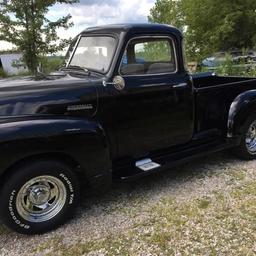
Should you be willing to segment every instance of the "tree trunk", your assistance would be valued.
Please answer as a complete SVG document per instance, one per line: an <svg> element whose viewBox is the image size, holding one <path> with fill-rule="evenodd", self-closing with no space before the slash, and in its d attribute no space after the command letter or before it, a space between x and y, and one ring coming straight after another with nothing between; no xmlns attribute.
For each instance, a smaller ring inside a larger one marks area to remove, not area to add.
<svg viewBox="0 0 256 256"><path fill-rule="evenodd" d="M31 22L32 34L31 49L31 53L32 71L33 75L37 75L37 69L38 63L37 58L36 41L35 21L35 5L34 0L31 0Z"/></svg>

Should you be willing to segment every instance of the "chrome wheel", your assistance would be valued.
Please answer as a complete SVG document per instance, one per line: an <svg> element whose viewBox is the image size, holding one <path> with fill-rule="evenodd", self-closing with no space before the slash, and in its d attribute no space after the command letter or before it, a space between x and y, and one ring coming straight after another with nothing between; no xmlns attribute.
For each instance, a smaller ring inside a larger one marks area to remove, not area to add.
<svg viewBox="0 0 256 256"><path fill-rule="evenodd" d="M246 140L246 145L247 149L250 154L256 154L256 121L254 121L250 126L247 132L245 140Z"/></svg>
<svg viewBox="0 0 256 256"><path fill-rule="evenodd" d="M62 209L66 202L67 194L66 188L63 182L59 179L55 177L51 176L40 176L32 179L27 182L19 191L17 195L16 202L16 207L18 212L21 217L30 222L43 222L51 219L59 213Z"/></svg>

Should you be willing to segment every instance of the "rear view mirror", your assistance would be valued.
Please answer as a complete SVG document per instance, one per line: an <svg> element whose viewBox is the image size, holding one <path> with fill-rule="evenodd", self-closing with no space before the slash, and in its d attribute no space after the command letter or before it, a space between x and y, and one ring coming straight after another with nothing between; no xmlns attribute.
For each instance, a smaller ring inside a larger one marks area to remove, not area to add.
<svg viewBox="0 0 256 256"><path fill-rule="evenodd" d="M111 82L103 81L103 86L113 85L116 89L120 91L124 89L125 87L125 79L124 81L123 77L119 76L115 76L113 80L113 82Z"/></svg>

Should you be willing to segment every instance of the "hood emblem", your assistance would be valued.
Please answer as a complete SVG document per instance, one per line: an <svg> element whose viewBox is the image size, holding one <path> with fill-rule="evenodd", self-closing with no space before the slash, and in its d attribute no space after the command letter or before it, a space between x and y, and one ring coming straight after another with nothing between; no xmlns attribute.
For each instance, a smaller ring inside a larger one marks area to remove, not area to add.
<svg viewBox="0 0 256 256"><path fill-rule="evenodd" d="M76 111L85 110L89 110L93 109L93 105L91 104L82 104L78 105L72 105L67 107L67 111Z"/></svg>

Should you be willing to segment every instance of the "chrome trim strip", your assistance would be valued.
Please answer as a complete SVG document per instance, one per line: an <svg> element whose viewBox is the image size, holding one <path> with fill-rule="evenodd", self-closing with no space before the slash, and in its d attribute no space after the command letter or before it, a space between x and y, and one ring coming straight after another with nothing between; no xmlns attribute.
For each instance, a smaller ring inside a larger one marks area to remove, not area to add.
<svg viewBox="0 0 256 256"><path fill-rule="evenodd" d="M181 83L179 84L174 85L171 87L176 88L183 88L187 86L187 83Z"/></svg>
<svg viewBox="0 0 256 256"><path fill-rule="evenodd" d="M74 55L75 51L76 50L79 43L82 35L80 34L78 37L77 41L71 54L67 63L66 67L68 67L69 66L72 59Z"/></svg>

